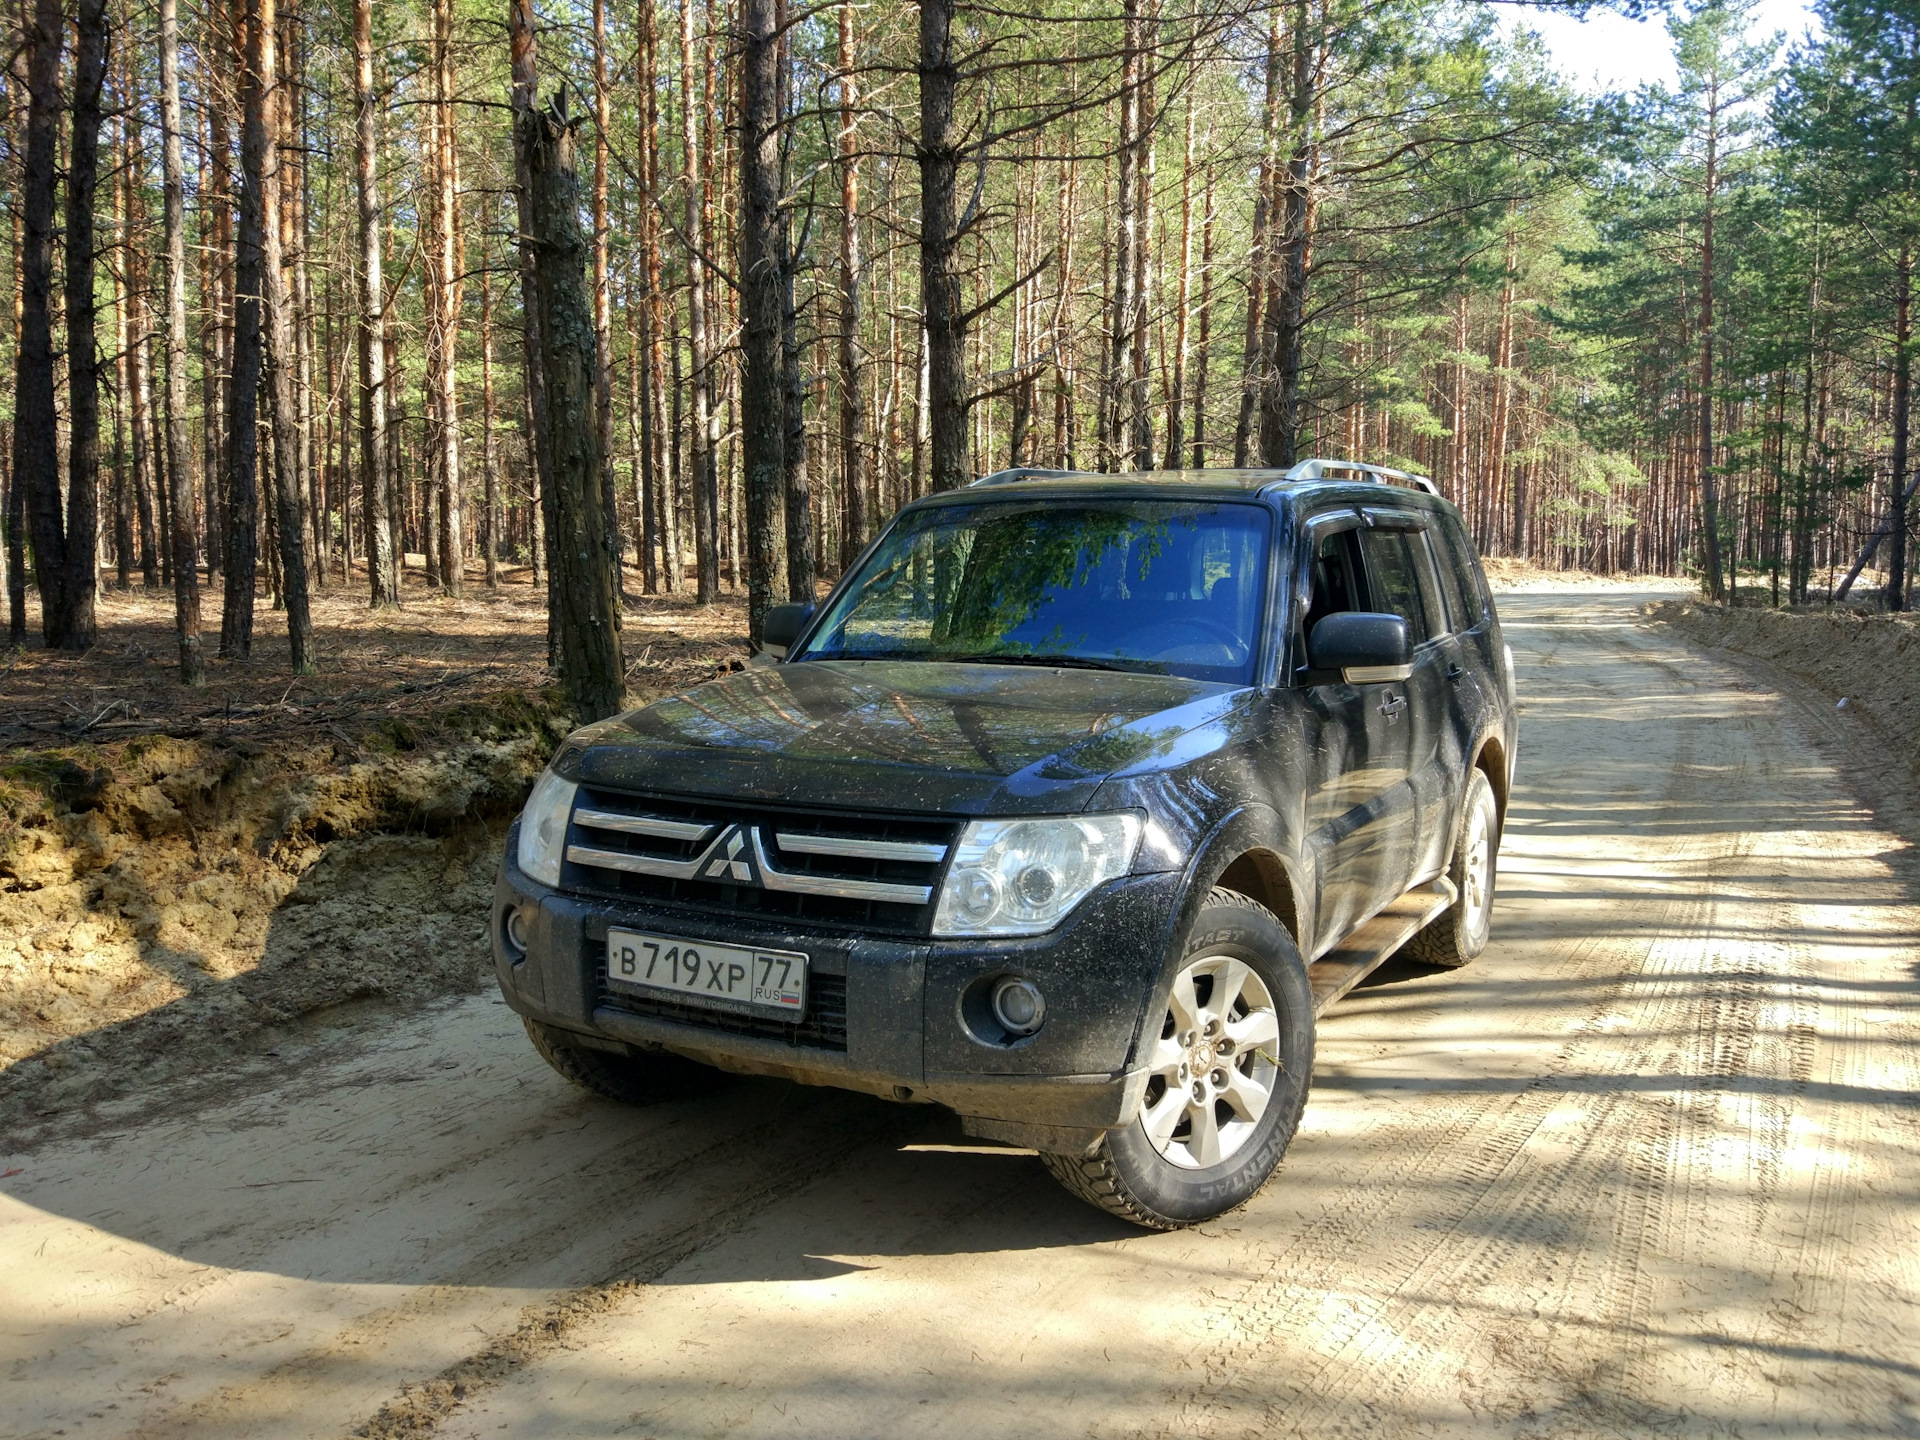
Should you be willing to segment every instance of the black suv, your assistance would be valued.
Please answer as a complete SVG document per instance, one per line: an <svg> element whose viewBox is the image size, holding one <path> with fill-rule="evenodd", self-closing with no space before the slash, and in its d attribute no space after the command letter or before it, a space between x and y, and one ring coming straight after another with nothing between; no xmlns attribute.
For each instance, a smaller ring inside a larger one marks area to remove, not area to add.
<svg viewBox="0 0 1920 1440"><path fill-rule="evenodd" d="M1167 1229L1210 1218L1248 1199L1271 1174L1295 1131L1311 1080L1316 1016L1402 945L1431 963L1461 965L1483 948L1517 733L1511 659L1460 514L1422 478L1345 462L1309 461L1289 471L1192 471L1115 476L1014 470L905 507L820 605L770 612L767 655L751 667L575 733L553 758L508 839L491 926L500 985L545 1058L585 1089L629 1101L681 1090L718 1067L951 1107L972 1135L1032 1147L1070 1190L1137 1223Z"/></svg>

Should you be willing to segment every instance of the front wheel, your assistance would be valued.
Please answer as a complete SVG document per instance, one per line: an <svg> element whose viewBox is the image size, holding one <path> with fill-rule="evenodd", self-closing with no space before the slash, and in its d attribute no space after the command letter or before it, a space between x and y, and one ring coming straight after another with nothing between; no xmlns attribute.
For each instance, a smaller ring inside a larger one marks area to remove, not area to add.
<svg viewBox="0 0 1920 1440"><path fill-rule="evenodd" d="M1042 1160L1061 1184L1084 1200L1147 1228L1170 1231L1214 1218L1249 1200L1273 1173L1297 1128L1310 1085L1314 1046L1313 1003L1305 966L1291 938L1275 916L1250 898L1218 889L1209 894L1180 958L1159 1032L1147 1040L1149 1076L1140 1114L1131 1124L1108 1133L1085 1155L1042 1154Z"/></svg>

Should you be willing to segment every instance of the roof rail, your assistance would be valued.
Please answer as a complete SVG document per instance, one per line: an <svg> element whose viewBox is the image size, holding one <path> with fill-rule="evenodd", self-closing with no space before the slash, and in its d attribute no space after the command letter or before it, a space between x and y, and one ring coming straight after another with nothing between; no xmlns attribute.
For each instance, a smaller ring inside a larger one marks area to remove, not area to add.
<svg viewBox="0 0 1920 1440"><path fill-rule="evenodd" d="M1072 478L1113 478L1104 476L1088 476L1088 472L1032 467L1016 467L986 474L970 482L970 486L1006 484L1035 479Z"/></svg>
<svg viewBox="0 0 1920 1440"><path fill-rule="evenodd" d="M1300 462L1286 472L1286 480L1291 481L1318 479L1333 473L1349 472L1374 477L1390 483L1397 482L1437 497L1441 494L1435 482L1428 477L1374 464L1352 461L1315 458Z"/></svg>

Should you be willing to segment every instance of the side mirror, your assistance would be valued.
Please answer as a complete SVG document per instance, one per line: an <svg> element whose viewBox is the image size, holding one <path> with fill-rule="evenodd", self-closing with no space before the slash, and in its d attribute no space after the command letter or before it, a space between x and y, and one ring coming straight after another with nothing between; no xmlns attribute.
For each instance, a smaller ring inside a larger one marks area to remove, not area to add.
<svg viewBox="0 0 1920 1440"><path fill-rule="evenodd" d="M787 651L812 619L816 608L813 604L795 603L771 607L763 618L761 642L762 648L777 658L784 659Z"/></svg>
<svg viewBox="0 0 1920 1440"><path fill-rule="evenodd" d="M1368 612L1345 612L1328 615L1315 625L1308 639L1309 663L1314 670L1338 671L1347 683L1358 684L1405 681L1412 673L1412 654L1405 620L1397 615Z"/></svg>

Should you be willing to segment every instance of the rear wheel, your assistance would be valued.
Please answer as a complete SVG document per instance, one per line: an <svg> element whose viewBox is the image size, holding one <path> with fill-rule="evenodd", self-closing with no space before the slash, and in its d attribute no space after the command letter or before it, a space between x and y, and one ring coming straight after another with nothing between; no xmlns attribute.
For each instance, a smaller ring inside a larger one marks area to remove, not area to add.
<svg viewBox="0 0 1920 1440"><path fill-rule="evenodd" d="M1077 1196L1147 1228L1172 1230L1214 1218L1251 1198L1272 1174L1297 1128L1310 1083L1314 1043L1312 996L1304 965L1290 936L1272 913L1245 896L1215 889L1202 909L1181 957L1157 1034L1148 1043L1149 1076L1140 1114L1133 1124L1108 1132L1086 1155L1042 1155L1050 1172Z"/></svg>
<svg viewBox="0 0 1920 1440"><path fill-rule="evenodd" d="M1499 839L1498 813L1491 787L1484 773L1477 769L1470 772L1448 876L1456 890L1455 904L1407 942L1406 953L1426 963L1452 968L1464 965L1484 951L1489 933Z"/></svg>
<svg viewBox="0 0 1920 1440"><path fill-rule="evenodd" d="M677 1098L715 1087L721 1073L669 1052L646 1052L624 1055L593 1049L575 1042L569 1032L521 1017L535 1049L560 1076L591 1094L625 1104L639 1105Z"/></svg>

